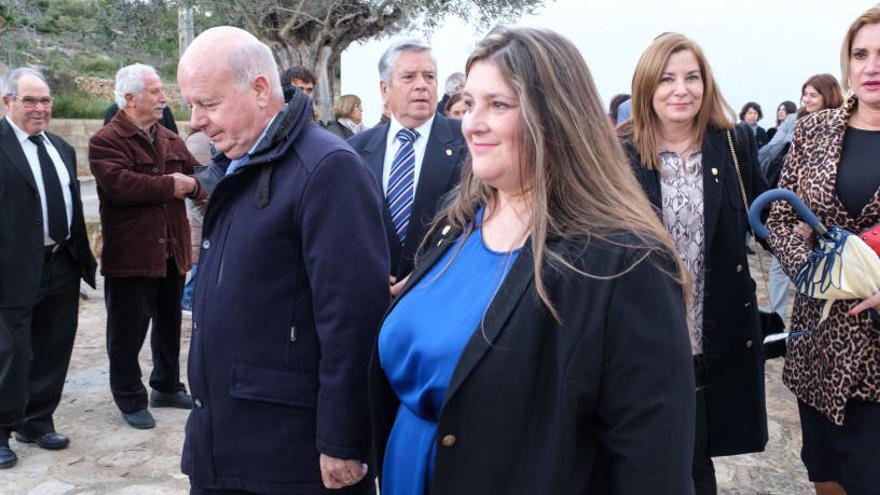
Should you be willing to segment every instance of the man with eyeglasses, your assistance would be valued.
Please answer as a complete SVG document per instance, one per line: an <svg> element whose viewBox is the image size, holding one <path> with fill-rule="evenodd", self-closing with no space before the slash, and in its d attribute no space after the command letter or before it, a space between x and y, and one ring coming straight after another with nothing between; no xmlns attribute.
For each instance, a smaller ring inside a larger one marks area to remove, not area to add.
<svg viewBox="0 0 880 495"><path fill-rule="evenodd" d="M43 449L56 450L68 447L69 439L56 431L52 416L60 400L77 329L80 279L95 287L96 264L88 243L81 202L74 149L59 136L45 131L51 117L52 99L46 80L40 72L29 68L18 68L9 73L3 85L3 103L8 115L0 121L0 469L15 466L18 456L10 449L9 438L13 430L18 443L34 443Z"/></svg>

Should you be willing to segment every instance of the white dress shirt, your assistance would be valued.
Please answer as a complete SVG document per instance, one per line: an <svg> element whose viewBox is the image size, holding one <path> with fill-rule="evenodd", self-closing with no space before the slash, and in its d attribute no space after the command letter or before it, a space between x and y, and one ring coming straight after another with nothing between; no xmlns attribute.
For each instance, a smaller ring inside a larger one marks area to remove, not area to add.
<svg viewBox="0 0 880 495"><path fill-rule="evenodd" d="M28 139L29 135L19 128L7 115L5 118L13 130L31 169L41 199L44 240L44 245L48 246L56 243L49 236L49 224L44 182L38 156L38 146ZM65 204L68 224L68 240L70 235L73 210L73 206L70 185L71 179L67 168L58 152L43 131L38 135L42 136L47 152L53 163L60 182Z"/></svg>
<svg viewBox="0 0 880 495"><path fill-rule="evenodd" d="M382 184L384 194L387 194L387 190L391 169L395 155L402 144L396 137L397 133L404 127L392 116L389 123L389 128L386 143L386 150L382 174ZM417 188L423 160L434 119L433 115L428 120L414 130L418 132L419 136L413 144L415 157L414 178L414 195Z"/></svg>

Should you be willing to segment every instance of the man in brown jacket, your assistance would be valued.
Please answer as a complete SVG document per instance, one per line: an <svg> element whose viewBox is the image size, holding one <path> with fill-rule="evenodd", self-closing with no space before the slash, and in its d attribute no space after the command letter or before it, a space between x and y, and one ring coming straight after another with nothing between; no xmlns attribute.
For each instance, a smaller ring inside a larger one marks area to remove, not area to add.
<svg viewBox="0 0 880 495"><path fill-rule="evenodd" d="M191 266L190 235L184 201L185 197L195 198L204 196L199 183L191 176L196 162L179 136L157 124L167 101L160 78L152 67L137 64L121 68L116 76L115 97L120 110L109 124L94 134L89 143L90 166L97 183L104 243L100 269L105 278L105 295L107 311L107 345L110 364L110 384L114 399L124 418L132 427L143 429L155 427L155 422L147 407L147 394L141 378L138 356L146 336L148 324L152 320L151 342L153 367L149 382L152 389L149 406L191 409L192 401L179 378L179 360L181 321L181 299L184 276Z"/></svg>

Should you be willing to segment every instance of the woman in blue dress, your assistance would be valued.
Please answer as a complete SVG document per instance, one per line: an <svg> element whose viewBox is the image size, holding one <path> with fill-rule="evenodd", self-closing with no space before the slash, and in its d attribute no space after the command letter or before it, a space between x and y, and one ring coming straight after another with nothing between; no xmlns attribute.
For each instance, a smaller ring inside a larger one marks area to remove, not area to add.
<svg viewBox="0 0 880 495"><path fill-rule="evenodd" d="M685 317L686 278L664 229L638 185L608 122L585 62L570 41L548 30L520 28L495 30L481 42L468 61L465 97L468 107L461 126L470 151L460 186L424 241L425 252L382 325L369 372L376 459L382 495L467 494L691 494L690 468L693 452L694 382Z"/></svg>

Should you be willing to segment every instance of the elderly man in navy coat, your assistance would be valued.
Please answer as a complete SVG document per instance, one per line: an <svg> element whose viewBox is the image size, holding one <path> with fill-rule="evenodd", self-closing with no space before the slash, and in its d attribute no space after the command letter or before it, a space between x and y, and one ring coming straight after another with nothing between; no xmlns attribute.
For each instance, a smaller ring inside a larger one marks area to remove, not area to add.
<svg viewBox="0 0 880 495"><path fill-rule="evenodd" d="M416 40L406 40L390 45L379 61L380 88L385 104L391 115L390 121L351 138L349 142L368 164L384 193L385 203L384 214L391 261L390 280L396 293L401 288L402 282L413 269L414 258L427 228L433 220L444 195L459 183L460 165L467 149L461 133L460 121L448 119L435 111L437 103L437 69L430 47Z"/></svg>
<svg viewBox="0 0 880 495"><path fill-rule="evenodd" d="M370 444L366 370L374 335L390 297L387 282L389 260L382 219L381 194L369 170L349 146L313 122L311 100L298 90L286 106L271 50L247 32L230 26L206 30L190 44L177 69L182 95L192 107L192 126L205 132L221 155L200 178L212 194L203 221L202 249L195 287L188 379L195 405L187 422L181 469L190 477L194 493L236 492L278 494L357 493L374 493L374 483L366 464Z"/></svg>

